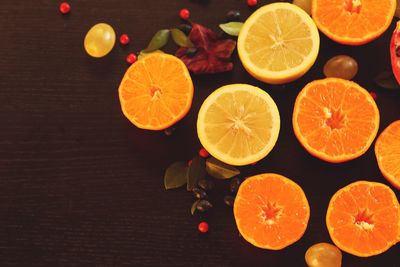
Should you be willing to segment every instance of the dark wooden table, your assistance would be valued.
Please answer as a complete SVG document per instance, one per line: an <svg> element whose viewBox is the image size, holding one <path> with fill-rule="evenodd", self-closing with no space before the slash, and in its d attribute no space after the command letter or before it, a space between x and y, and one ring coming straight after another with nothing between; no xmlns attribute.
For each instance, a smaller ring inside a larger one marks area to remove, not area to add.
<svg viewBox="0 0 400 267"><path fill-rule="evenodd" d="M354 80L378 95L377 102L381 112L381 130L391 122L400 118L400 91L379 89L373 82L373 77L382 70L390 68L388 45L394 23L382 37L370 44L359 47L348 47L336 44L321 35L321 49L317 62L305 76L296 82L282 86L271 86L257 81L245 73L235 53L234 58L235 68L231 73L194 77L195 95L193 106L189 115L179 123L173 135L168 137L162 132L151 132L137 129L124 118L120 110L117 92L118 85L127 66L124 59L128 53L142 50L158 29L177 26L181 23L177 15L181 7L189 7L193 20L215 29L224 19L225 13L232 9L240 10L244 20L251 12L243 0L221 0L199 1L180 0L126 1L119 0L71 1L72 13L64 17L58 11L59 1L24 1L2 0L0 11L0 217L0 266L281 266L304 266L304 253L309 246L317 242L331 242L325 224L325 213L331 195L340 188L358 179L363 179L387 183L379 172L372 149L359 159L339 165L329 164L312 157L300 146L292 131L291 118L294 100L300 89L309 81L323 77L322 66L327 59L338 54L348 54L357 59L361 69ZM248 83L266 89L276 101L280 110L282 121L281 133L277 145L270 155L254 167L241 168L243 176L267 172L276 172L291 178L303 187L311 206L311 218L305 235L299 242L279 252L257 249L239 237L231 209L225 206L222 199L228 190L227 182L219 182L216 189L210 196L215 208L207 214L191 216L189 211L194 197L184 190L165 191L163 184L164 169L173 161L190 159L200 147L195 128L196 115L203 99L221 85L236 82ZM117 44L109 55L101 59L90 58L83 49L83 38L88 29L99 21L112 24L117 34L128 33L133 41L126 47ZM344 254L343 266L400 266L400 245L381 255L365 259ZM210 223L210 232L206 235L200 235L196 228L201 219ZM175 48L172 44L165 51L173 52ZM259 1L261 5L272 1Z"/></svg>

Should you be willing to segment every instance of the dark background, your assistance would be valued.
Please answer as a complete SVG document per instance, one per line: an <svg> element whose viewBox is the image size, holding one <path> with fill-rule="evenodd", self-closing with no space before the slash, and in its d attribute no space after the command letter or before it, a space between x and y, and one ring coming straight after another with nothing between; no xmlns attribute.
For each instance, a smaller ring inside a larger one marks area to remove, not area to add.
<svg viewBox="0 0 400 267"><path fill-rule="evenodd" d="M96 0L69 1L73 9L67 17L58 12L59 1L27 1L1 0L0 16L0 266L7 266L230 266L304 266L304 253L309 246L318 242L331 242L325 224L325 214L330 196L340 188L356 180L363 179L387 183L378 170L372 147L363 157L340 165L326 163L312 157L300 146L293 133L291 122L292 109L296 95L307 82L323 77L322 68L326 60L337 54L349 54L359 62L360 70L354 80L366 88L377 93L377 103L381 112L381 130L400 117L400 91L380 89L373 82L373 77L384 69L390 69L389 52L389 40L395 24L381 37L372 43L359 47L349 47L336 44L321 35L321 48L317 62L304 77L293 83L281 86L272 86L256 81L245 72L235 54L233 58L235 66L231 73L194 77L195 95L191 111L177 126L173 135L136 129L120 112L117 89L126 68L125 58L128 53L142 50L158 29L178 26L181 22L177 14L182 7L189 7L194 21L216 29L218 24L224 21L225 13L232 9L241 10L243 20L251 13L244 0L213 0L207 1L171 0ZM195 127L197 112L203 100L219 86L234 82L248 83L265 89L277 103L281 114L282 124L278 143L270 155L255 166L241 168L243 176L267 172L276 172L289 177L302 186L310 202L311 216L306 233L300 241L281 251L262 250L254 247L239 237L231 209L223 204L223 197L228 191L228 182L220 182L210 197L215 208L207 214L191 216L190 209L194 197L183 189L165 191L163 183L164 169L175 160L189 160L200 148ZM122 47L118 42L110 54L101 59L90 58L83 49L83 39L88 29L97 22L107 22L113 26L117 34L126 33L131 37L130 46ZM343 253L343 266L400 266L400 245L381 255L364 259ZM202 220L208 220L210 227L209 234L201 235L197 230L197 224ZM174 52L176 48L172 43L165 51ZM259 6L274 1L259 1Z"/></svg>

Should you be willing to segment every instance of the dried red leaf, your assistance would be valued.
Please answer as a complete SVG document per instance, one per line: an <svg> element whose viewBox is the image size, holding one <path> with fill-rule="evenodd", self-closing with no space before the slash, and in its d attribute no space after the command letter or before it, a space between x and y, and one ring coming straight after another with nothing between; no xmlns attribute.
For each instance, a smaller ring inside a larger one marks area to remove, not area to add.
<svg viewBox="0 0 400 267"><path fill-rule="evenodd" d="M189 48L179 48L175 55L180 58L186 65L191 72L195 74L207 74L229 71L233 69L233 65L230 61L231 56L236 46L236 41L229 39L219 39L217 34L212 30L198 24L193 23L189 38L192 42L197 50L196 54L191 57L185 54Z"/></svg>

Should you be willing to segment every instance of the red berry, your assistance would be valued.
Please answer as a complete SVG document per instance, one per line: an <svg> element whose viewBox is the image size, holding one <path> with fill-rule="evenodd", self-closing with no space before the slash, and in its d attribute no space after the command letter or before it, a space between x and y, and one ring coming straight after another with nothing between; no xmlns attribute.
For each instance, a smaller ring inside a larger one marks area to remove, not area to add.
<svg viewBox="0 0 400 267"><path fill-rule="evenodd" d="M186 8L184 8L180 10L179 14L180 18L184 20L188 20L190 17L190 11Z"/></svg>
<svg viewBox="0 0 400 267"><path fill-rule="evenodd" d="M249 7L253 7L257 5L257 0L247 0L247 4Z"/></svg>
<svg viewBox="0 0 400 267"><path fill-rule="evenodd" d="M209 155L208 151L204 148L201 148L199 151L199 156L203 158L207 158Z"/></svg>
<svg viewBox="0 0 400 267"><path fill-rule="evenodd" d="M188 167L190 167L192 163L192 160L189 160L187 164Z"/></svg>
<svg viewBox="0 0 400 267"><path fill-rule="evenodd" d="M207 222L201 222L200 224L199 222L198 229L201 233L205 233L208 232L209 226Z"/></svg>
<svg viewBox="0 0 400 267"><path fill-rule="evenodd" d="M375 101L377 98L377 94L376 93L371 91L370 94Z"/></svg>
<svg viewBox="0 0 400 267"><path fill-rule="evenodd" d="M126 58L127 63L132 64L135 62L136 62L137 58L137 56L133 53L129 54L128 55Z"/></svg>
<svg viewBox="0 0 400 267"><path fill-rule="evenodd" d="M62 2L59 7L59 10L62 14L66 14L70 12L71 8L69 4L70 3L64 2Z"/></svg>
<svg viewBox="0 0 400 267"><path fill-rule="evenodd" d="M124 45L128 44L130 40L128 35L126 34L122 34L120 37L120 42L123 46Z"/></svg>

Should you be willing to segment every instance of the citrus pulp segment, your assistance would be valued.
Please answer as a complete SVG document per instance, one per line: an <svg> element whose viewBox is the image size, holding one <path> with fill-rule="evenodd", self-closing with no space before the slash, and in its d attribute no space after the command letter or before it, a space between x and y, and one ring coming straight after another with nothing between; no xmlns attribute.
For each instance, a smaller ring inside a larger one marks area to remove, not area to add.
<svg viewBox="0 0 400 267"><path fill-rule="evenodd" d="M296 98L293 114L293 126L294 132L298 140L309 153L325 161L336 163L342 162L354 159L362 155L368 150L375 138L379 128L379 110L374 100L370 94L356 83L338 78L325 78L327 79L318 80L311 82L304 87Z"/></svg>
<svg viewBox="0 0 400 267"><path fill-rule="evenodd" d="M297 6L289 3L274 3L263 6L253 13L245 22L240 32L238 39L238 50L239 56L244 67L253 77L262 81L273 84L278 84L290 82L304 75L313 65L318 55L320 42L318 30L314 22L306 12Z"/></svg>
<svg viewBox="0 0 400 267"><path fill-rule="evenodd" d="M333 241L340 249L351 254L362 257L366 257L376 255L384 252L399 241L400 231L400 209L398 201L394 192L387 186L381 183L362 181L358 181L347 186L336 192L332 197L329 204L326 217L326 222L329 233Z"/></svg>
<svg viewBox="0 0 400 267"><path fill-rule="evenodd" d="M398 120L389 125L379 136L375 144L375 153L380 171L382 172L383 176L397 188L400 189L400 120Z"/></svg>
<svg viewBox="0 0 400 267"><path fill-rule="evenodd" d="M189 72L184 64L181 60L174 56L162 53L153 53L137 61L129 67L124 76L119 87L119 97L122 110L124 114L133 124L142 129L157 130L165 129L171 126L184 117L190 109L193 97L193 84Z"/></svg>
<svg viewBox="0 0 400 267"><path fill-rule="evenodd" d="M266 249L277 250L282 249L292 244L300 239L306 230L310 214L310 208L306 197L301 187L291 180L279 174L266 173L247 178L240 186L234 204L234 215L237 227L241 235L250 243L257 247Z"/></svg>
<svg viewBox="0 0 400 267"><path fill-rule="evenodd" d="M379 37L390 25L396 9L396 0L312 0L312 16L319 29L327 36L331 39L339 43L350 45L361 45L369 42Z"/></svg>
<svg viewBox="0 0 400 267"><path fill-rule="evenodd" d="M232 84L221 87L208 96L201 106L198 116L197 125L197 131L199 139L204 148L214 157L228 164L235 165L247 165L258 161L265 157L273 148L278 138L280 127L280 118L278 109L272 98L264 91L259 88L245 84Z"/></svg>

